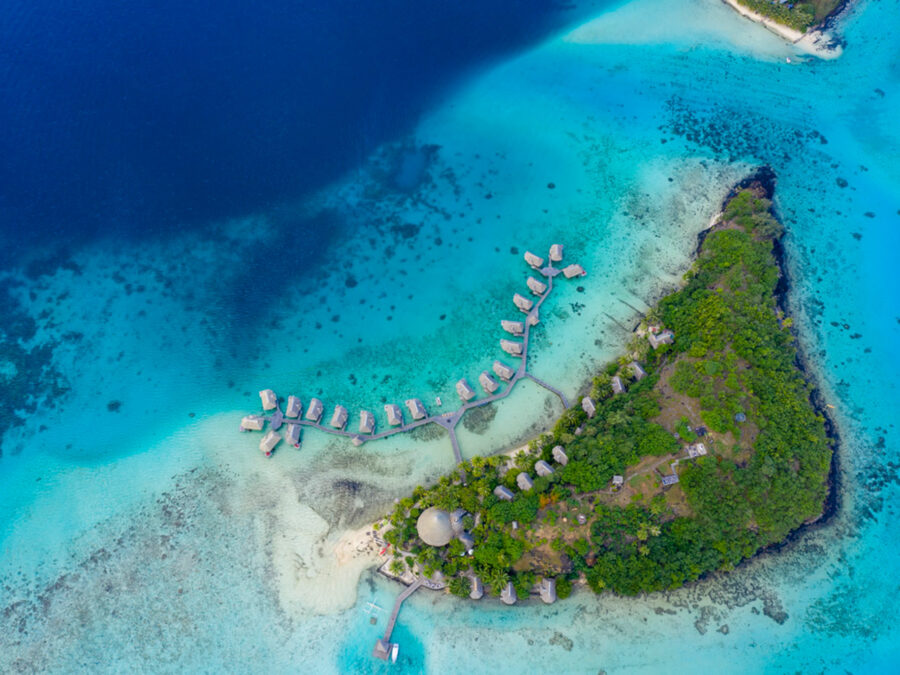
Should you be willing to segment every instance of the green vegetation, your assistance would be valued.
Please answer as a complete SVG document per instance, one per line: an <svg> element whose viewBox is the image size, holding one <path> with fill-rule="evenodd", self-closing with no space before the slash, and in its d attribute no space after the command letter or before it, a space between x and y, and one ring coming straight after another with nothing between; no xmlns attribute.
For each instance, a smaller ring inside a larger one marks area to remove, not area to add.
<svg viewBox="0 0 900 675"><path fill-rule="evenodd" d="M736 0L742 5L755 12L786 26L802 32L814 24L822 21L841 4L841 0L800 0L782 3L777 0Z"/></svg>
<svg viewBox="0 0 900 675"><path fill-rule="evenodd" d="M522 598L541 577L556 577L559 598L570 594L573 580L583 580L597 593L608 590L627 595L674 588L714 570L728 570L766 546L781 541L794 529L822 513L832 451L823 420L810 402L810 387L798 367L788 319L781 316L774 294L780 275L772 249L782 230L759 186L741 191L728 203L720 221L707 236L682 289L664 298L647 319L674 331L675 342L653 351L641 337L628 347L629 356L607 366L595 379L590 393L598 411L590 420L580 408L566 410L551 432L532 442L529 451L514 457L475 457L428 489L420 487L395 507L384 538L410 555L428 576L438 571L450 578L449 591L465 597L469 587L458 576L472 570L495 595L511 580ZM457 539L441 549L427 546L417 537L416 520L423 509L433 505L451 511L460 507L468 512L463 524L475 542L471 555ZM696 428L702 424L709 430L702 440L708 454L688 460L684 443L697 442ZM532 490L518 491L515 476L522 470L535 478ZM534 464L542 458L556 469L550 477L535 477ZM552 447L563 445L570 461L564 467L552 461ZM517 493L513 501L500 501L492 492L500 484ZM614 396L609 381L617 373L625 382L627 393ZM660 484L660 474L677 471L681 482L665 488ZM628 364L636 357L648 374L638 382ZM625 486L613 491L609 484L614 474L626 475Z"/></svg>

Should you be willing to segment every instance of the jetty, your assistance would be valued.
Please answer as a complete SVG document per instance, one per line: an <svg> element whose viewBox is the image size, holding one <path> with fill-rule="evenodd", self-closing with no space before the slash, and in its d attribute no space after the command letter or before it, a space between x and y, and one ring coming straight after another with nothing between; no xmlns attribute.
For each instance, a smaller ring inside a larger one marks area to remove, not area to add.
<svg viewBox="0 0 900 675"><path fill-rule="evenodd" d="M555 244L550 247L549 261L528 251L524 255L525 262L532 268L525 282L534 300L516 292L513 297L514 305L527 316L524 321L501 320L501 327L508 335L519 340L500 339L501 349L518 362L514 367L497 359L490 368L497 380L486 369L479 374L478 382L485 395L482 399L464 376L454 384L462 405L453 411L430 415L419 398L406 399L404 403L412 420L406 423L401 406L393 403L383 405L388 425L379 432L374 414L366 410L360 411L358 431L346 429L349 416L347 408L336 404L329 426L322 423L324 404L319 398L310 398L305 414L301 418L302 408L299 396L289 395L284 412L275 392L268 388L259 393L265 415L249 415L242 418L241 431L263 431L267 421L271 432L285 425L284 441L299 448L299 428L304 425L332 435L344 436L356 446L410 431L428 424L436 424L447 430L456 463L460 464L463 460L455 428L467 411L499 401L510 395L516 384L525 377L558 397L564 409L570 408L570 402L562 391L527 371L531 331L540 321L539 309L551 294L555 283L561 278L569 279L584 276L587 272L579 265L574 263L562 268L555 265L563 259L563 245ZM281 436L266 434L260 449L270 456ZM594 403L587 396L580 402L590 417L594 411Z"/></svg>
<svg viewBox="0 0 900 675"><path fill-rule="evenodd" d="M382 638L377 641L373 651L373 657L384 660L388 660L394 646L390 641L391 636L397 620L403 602L424 584L424 578L418 577L415 581L402 592L397 598L386 628Z"/></svg>

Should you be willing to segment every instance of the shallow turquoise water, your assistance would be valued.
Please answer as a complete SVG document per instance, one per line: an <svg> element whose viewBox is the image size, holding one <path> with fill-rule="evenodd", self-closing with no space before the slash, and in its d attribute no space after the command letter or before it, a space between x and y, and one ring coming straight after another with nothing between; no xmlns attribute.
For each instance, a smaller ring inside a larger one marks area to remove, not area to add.
<svg viewBox="0 0 900 675"><path fill-rule="evenodd" d="M582 293L571 283L553 294L536 340L534 372L574 395L594 365L620 348L635 312L676 280L729 185L755 163L770 163L778 174L777 205L785 220L796 324L839 423L841 508L835 519L735 572L665 596L634 600L580 596L549 608L527 605L510 612L487 600L478 606L420 592L404 608L396 634L409 672L519 671L596 672L680 670L681 664L732 672L805 670L889 672L899 653L892 571L900 543L891 526L896 495L900 309L900 154L897 2L861 2L839 27L848 44L837 60L800 62L788 47L711 0L643 1L620 6L589 24L473 76L439 100L410 136L382 148L353 174L310 199L244 220L127 249L102 241L70 252L81 273L62 267L18 287L41 319L37 342L81 331L79 340L61 339L54 365L77 384L63 401L48 401L41 418L4 440L0 502L0 606L5 607L0 664L62 670L131 670L150 663L160 670L286 671L313 662L315 672L381 672L367 657L379 625L369 624L366 602L389 608L397 588L365 574L345 600L315 553L322 540L371 521L399 495L453 464L445 437L387 440L358 449L309 433L302 454L282 452L263 465L253 442L232 427L265 386L356 408L409 397L455 399L451 385L463 374L471 380L496 357L497 323L511 314L510 296L525 280L521 252L559 242L590 271ZM551 421L559 403L524 384L488 424L460 433L466 455L511 446ZM288 246L281 220L285 213L327 214L342 230L312 274L303 267L303 241ZM412 188L410 150L433 145L420 182ZM280 582L292 550L301 561L295 585ZM308 610L309 592L335 601L323 614ZM288 515L299 501L320 518L294 523ZM111 655L108 644L131 645Z"/></svg>

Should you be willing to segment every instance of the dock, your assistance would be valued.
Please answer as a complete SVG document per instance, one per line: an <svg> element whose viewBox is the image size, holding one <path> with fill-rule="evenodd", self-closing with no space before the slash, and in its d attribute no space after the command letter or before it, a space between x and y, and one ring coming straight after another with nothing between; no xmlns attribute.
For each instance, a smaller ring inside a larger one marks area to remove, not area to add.
<svg viewBox="0 0 900 675"><path fill-rule="evenodd" d="M271 429L284 426L310 427L329 434L345 437L357 446L401 433L406 433L427 424L436 424L447 430L455 461L459 465L463 460L455 429L465 413L469 410L496 402L509 396L518 382L525 377L558 397L564 409L569 409L570 403L562 391L527 371L531 329L538 324L540 307L551 294L557 277L564 278L580 277L586 274L581 266L572 264L562 270L554 265L562 259L562 245L555 244L551 249L550 262L544 267L544 260L530 253L526 254L526 261L532 268L531 273L541 275L546 280L542 283L530 276L528 286L535 293L539 288L545 292L529 300L516 292L514 299L515 305L527 316L524 322L502 321L501 326L508 333L520 338L521 342L502 339L501 343L506 351L515 351L514 357L518 362L516 368L495 360L491 369L507 385L498 394L499 383L484 370L479 377L479 381L487 396L478 399L474 390L464 378L457 383L457 392L461 399L461 406L454 411L437 414L429 414L419 398L408 398L405 403L413 420L405 423L400 406L388 403L384 408L390 426L376 433L374 415L362 410L359 434L346 430L347 410L342 406L336 406L331 423L336 429L321 423L325 405L317 398L310 399L306 414L301 418L299 399L293 396L289 397L288 415L282 412L278 399L272 389L260 392L264 409L273 414L248 416L243 420L254 423L241 426L246 430L261 428L261 421L268 421ZM287 436L292 439L296 433L288 427Z"/></svg>
<svg viewBox="0 0 900 675"><path fill-rule="evenodd" d="M423 585L424 581L421 577L418 577L415 582L406 588L397 598L384 633L383 637L377 641L373 651L373 657L384 660L388 660L392 646L390 640L394 628L402 605L404 601Z"/></svg>

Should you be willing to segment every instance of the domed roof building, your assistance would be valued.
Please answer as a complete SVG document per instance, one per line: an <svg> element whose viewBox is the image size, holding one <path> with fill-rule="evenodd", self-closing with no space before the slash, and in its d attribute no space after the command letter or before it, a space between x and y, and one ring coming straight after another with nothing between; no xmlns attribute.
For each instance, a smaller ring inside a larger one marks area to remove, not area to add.
<svg viewBox="0 0 900 675"><path fill-rule="evenodd" d="M444 546L448 544L454 536L454 532L451 522L450 514L443 510L432 506L423 511L418 518L417 523L417 529L419 537L427 544L431 546L438 547Z"/></svg>

